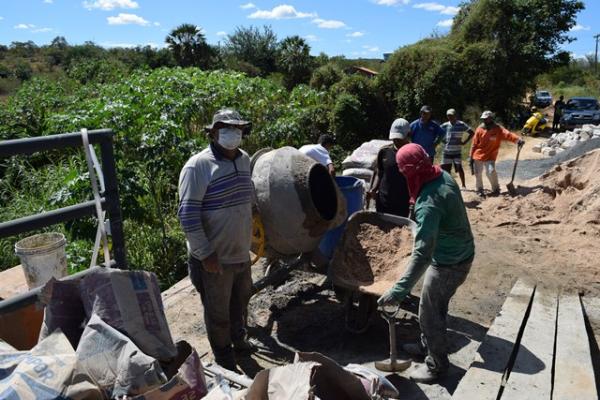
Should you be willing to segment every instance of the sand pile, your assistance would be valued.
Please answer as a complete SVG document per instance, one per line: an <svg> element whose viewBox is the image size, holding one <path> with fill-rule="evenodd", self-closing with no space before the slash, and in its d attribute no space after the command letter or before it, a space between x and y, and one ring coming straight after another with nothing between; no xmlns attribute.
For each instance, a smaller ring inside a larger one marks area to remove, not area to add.
<svg viewBox="0 0 600 400"><path fill-rule="evenodd" d="M511 223L506 220L513 220L516 216L519 222L528 225L558 224L563 223L586 224L600 224L600 149L592 151L572 160L557 165L536 179L529 181L531 185L518 188L519 197L504 197L492 198L482 203L482 208L489 212L488 222L497 222L498 226Z"/></svg>
<svg viewBox="0 0 600 400"><path fill-rule="evenodd" d="M400 277L412 252L413 240L410 228L397 226L389 223L376 225L366 222L354 225L349 224L344 235L341 245L337 248L332 267L332 272L338 282L342 282L346 286L358 287L362 291L375 294L382 294L394 284Z"/></svg>

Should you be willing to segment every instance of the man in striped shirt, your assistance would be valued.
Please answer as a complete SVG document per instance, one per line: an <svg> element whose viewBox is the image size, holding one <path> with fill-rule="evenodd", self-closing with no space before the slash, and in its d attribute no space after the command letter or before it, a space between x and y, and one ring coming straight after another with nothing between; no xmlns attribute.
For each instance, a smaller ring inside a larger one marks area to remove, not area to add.
<svg viewBox="0 0 600 400"><path fill-rule="evenodd" d="M447 109L447 115L448 121L441 125L441 128L446 131L446 136L442 139L445 144L442 159L441 168L450 173L453 165L461 180L462 187L465 188L465 176L462 164L462 146L468 143L474 135L474 131L465 123L457 118L455 109ZM466 139L464 137L466 133L468 135Z"/></svg>
<svg viewBox="0 0 600 400"><path fill-rule="evenodd" d="M241 119L237 111L223 108L214 115L212 124L206 127L210 143L208 147L188 160L180 173L179 184L179 202L178 217L186 236L189 257L188 268L191 281L200 294L204 309L204 317L207 334L216 362L226 369L236 370L234 350L247 351L252 349L246 338L246 315L252 284L249 259L249 252L251 244L253 188L250 171L250 160L248 154L239 148L243 135L249 133L251 124Z"/></svg>

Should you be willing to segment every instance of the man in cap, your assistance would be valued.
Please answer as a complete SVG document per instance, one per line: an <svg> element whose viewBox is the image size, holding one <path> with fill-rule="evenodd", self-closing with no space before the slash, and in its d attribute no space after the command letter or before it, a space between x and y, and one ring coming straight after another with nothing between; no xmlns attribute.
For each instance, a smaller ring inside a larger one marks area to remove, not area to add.
<svg viewBox="0 0 600 400"><path fill-rule="evenodd" d="M441 129L445 130L446 134L444 139L445 145L443 152L441 167L444 170L450 173L453 165L461 180L462 187L465 188L465 176L462 164L462 146L468 143L474 134L474 131L465 123L457 118L455 109L452 108L447 110L446 116L447 114L448 121L441 125ZM463 139L466 133L468 135L466 139Z"/></svg>
<svg viewBox="0 0 600 400"><path fill-rule="evenodd" d="M410 125L410 133L411 141L422 146L428 154L432 162L435 156L435 147L444 137L446 133L438 124L431 120L432 114L431 106L425 105L420 108L420 118L414 121Z"/></svg>
<svg viewBox="0 0 600 400"><path fill-rule="evenodd" d="M326 167L327 167L329 172L332 177L335 177L335 168L330 156L329 152L335 143L334 138L330 135L324 134L319 137L317 144L311 144L302 146L299 151Z"/></svg>
<svg viewBox="0 0 600 400"><path fill-rule="evenodd" d="M393 141L392 144L382 147L378 153L377 160L377 169L371 189L367 194L368 199L376 198L376 211L406 217L408 217L409 211L409 204L408 189L405 178L399 171L396 162L396 152L403 146L408 143L408 136L410 127L408 121L402 118L398 118L392 123L389 134L389 139Z"/></svg>
<svg viewBox="0 0 600 400"><path fill-rule="evenodd" d="M566 105L564 101L564 96L560 94L559 100L557 100L554 104L554 109L553 120L552 129L553 131L557 131L559 129L561 116L562 118L563 110Z"/></svg>
<svg viewBox="0 0 600 400"><path fill-rule="evenodd" d="M460 190L455 180L438 166L432 164L428 155L420 145L408 144L397 151L396 159L400 172L406 177L411 201L414 205L414 213L417 226L415 235L413 252L403 275L388 292L378 299L379 306L398 305L410 292L421 276L425 273L419 306L419 322L421 330L421 342L414 344L404 344L403 349L411 355L425 356L425 363L414 368L409 377L418 382L427 383L432 382L447 372L449 365L446 340L446 324L449 302L459 286L464 282L470 270L475 253L474 240L467 214Z"/></svg>
<svg viewBox="0 0 600 400"><path fill-rule="evenodd" d="M502 141L510 141L522 147L524 142L519 136L509 131L503 127L495 123L493 113L489 110L483 112L481 116L482 124L476 129L470 153L470 159L473 164L476 177L476 190L482 198L484 194L482 175L484 170L491 185L492 195L497 196L500 192L497 173L495 168L495 164L499 150Z"/></svg>
<svg viewBox="0 0 600 400"><path fill-rule="evenodd" d="M237 111L223 108L215 113L211 124L205 128L210 140L209 146L189 159L181 171L179 182L179 202L178 217L186 236L189 257L188 268L191 281L200 294L204 309L204 317L208 339L216 362L227 369L236 370L234 350L246 351L252 349L246 338L246 314L252 286L249 253L251 243L253 187L250 172L250 160L248 154L239 148L243 137L250 133L251 123L242 119Z"/></svg>

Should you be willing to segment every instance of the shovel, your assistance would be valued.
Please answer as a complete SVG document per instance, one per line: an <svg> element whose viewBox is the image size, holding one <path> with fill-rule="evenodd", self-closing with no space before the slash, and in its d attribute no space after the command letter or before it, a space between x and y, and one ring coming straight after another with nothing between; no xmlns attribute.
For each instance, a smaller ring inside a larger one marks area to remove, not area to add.
<svg viewBox="0 0 600 400"><path fill-rule="evenodd" d="M511 180L507 185L507 187L508 191L511 196L515 196L517 194L513 183L515 176L519 158L520 151L522 147L522 145L518 145L517 150L518 148L517 153L515 161L513 168Z"/></svg>
<svg viewBox="0 0 600 400"><path fill-rule="evenodd" d="M384 306L381 312L382 317L386 320L389 326L390 352L390 358L382 361L375 361L375 368L381 371L388 372L398 372L406 370L411 364L410 360L397 360L396 333L395 326L397 321L396 316L401 307L398 304L391 312Z"/></svg>

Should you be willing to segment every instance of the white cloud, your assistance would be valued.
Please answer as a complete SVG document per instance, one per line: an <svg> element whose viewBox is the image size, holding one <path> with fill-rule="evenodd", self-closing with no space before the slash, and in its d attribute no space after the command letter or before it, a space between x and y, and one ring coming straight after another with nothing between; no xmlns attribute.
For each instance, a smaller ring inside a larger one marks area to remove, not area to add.
<svg viewBox="0 0 600 400"><path fill-rule="evenodd" d="M33 24L26 24L22 23L17 25L16 26L15 24L14 29L23 29L23 30L35 28L35 25Z"/></svg>
<svg viewBox="0 0 600 400"><path fill-rule="evenodd" d="M419 3L414 5L413 7L419 9L423 9L427 11L438 12L445 15L456 15L460 9L459 7L451 6L445 6L441 4L433 2L429 2L425 3Z"/></svg>
<svg viewBox="0 0 600 400"><path fill-rule="evenodd" d="M34 29L30 32L37 33L45 33L54 31L54 29L47 27L42 28Z"/></svg>
<svg viewBox="0 0 600 400"><path fill-rule="evenodd" d="M350 37L356 38L364 36L364 32L359 31L355 31L355 32L350 33L345 36Z"/></svg>
<svg viewBox="0 0 600 400"><path fill-rule="evenodd" d="M97 0L95 1L84 1L83 5L87 10L98 9L109 11L117 8L130 9L134 9L139 8L139 4L135 1L131 0Z"/></svg>
<svg viewBox="0 0 600 400"><path fill-rule="evenodd" d="M316 17L316 14L312 13L298 12L292 5L279 5L275 7L271 10L258 10L249 15L248 18L255 19L273 19L277 20L282 19L309 18Z"/></svg>
<svg viewBox="0 0 600 400"><path fill-rule="evenodd" d="M410 0L375 0L375 3L379 5L392 6L394 6L400 4L406 5L410 3Z"/></svg>
<svg viewBox="0 0 600 400"><path fill-rule="evenodd" d="M310 34L306 35L304 37L307 41L314 42L319 40L319 39L316 35Z"/></svg>
<svg viewBox="0 0 600 400"><path fill-rule="evenodd" d="M154 22L153 25L158 27L162 25L158 22Z"/></svg>
<svg viewBox="0 0 600 400"><path fill-rule="evenodd" d="M224 31L220 31L215 34L218 36L226 36L227 34L228 33Z"/></svg>
<svg viewBox="0 0 600 400"><path fill-rule="evenodd" d="M134 14L123 13L119 13L118 16L113 16L107 17L108 25L126 25L133 24L143 26L149 26L150 22L141 17Z"/></svg>
<svg viewBox="0 0 600 400"><path fill-rule="evenodd" d="M443 27L451 27L453 23L453 19L451 17L450 19L446 19L438 22L436 25L436 26Z"/></svg>
<svg viewBox="0 0 600 400"><path fill-rule="evenodd" d="M240 8L245 9L252 9L257 8L256 5L250 2L249 3L241 5Z"/></svg>
<svg viewBox="0 0 600 400"><path fill-rule="evenodd" d="M581 24L577 24L571 28L571 31L589 31L590 29L590 27L589 26L579 25Z"/></svg>
<svg viewBox="0 0 600 400"><path fill-rule="evenodd" d="M43 2L47 4L53 4L53 0L44 0Z"/></svg>
<svg viewBox="0 0 600 400"><path fill-rule="evenodd" d="M3 20L5 18L1 16L0 15L0 20Z"/></svg>
<svg viewBox="0 0 600 400"><path fill-rule="evenodd" d="M370 52L378 52L380 50L379 47L375 46L364 45L363 48Z"/></svg>
<svg viewBox="0 0 600 400"><path fill-rule="evenodd" d="M311 21L314 23L320 28L329 29L337 29L342 28L347 26L344 22L337 20L325 20L320 18L316 18Z"/></svg>

